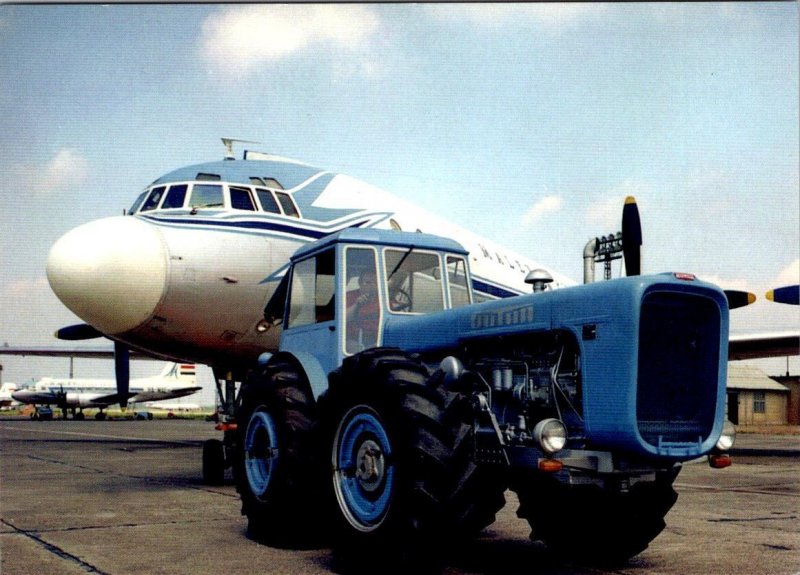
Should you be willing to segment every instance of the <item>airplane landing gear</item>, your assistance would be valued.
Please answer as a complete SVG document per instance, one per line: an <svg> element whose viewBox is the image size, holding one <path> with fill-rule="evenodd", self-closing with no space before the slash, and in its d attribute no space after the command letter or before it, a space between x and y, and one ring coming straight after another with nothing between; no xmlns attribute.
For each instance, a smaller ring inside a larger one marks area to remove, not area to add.
<svg viewBox="0 0 800 575"><path fill-rule="evenodd" d="M224 483L225 470L227 466L225 458L225 448L223 442L217 439L210 439L205 441L203 445L202 470L203 482L207 485L211 485L218 486Z"/></svg>
<svg viewBox="0 0 800 575"><path fill-rule="evenodd" d="M235 416L238 386L237 381L243 378L236 378L231 371L214 370L214 376L216 385L218 409L216 429L224 433L223 440L213 439L206 440L203 445L202 468L202 476L204 484L218 486L224 483L226 469L232 466L236 434L236 427Z"/></svg>

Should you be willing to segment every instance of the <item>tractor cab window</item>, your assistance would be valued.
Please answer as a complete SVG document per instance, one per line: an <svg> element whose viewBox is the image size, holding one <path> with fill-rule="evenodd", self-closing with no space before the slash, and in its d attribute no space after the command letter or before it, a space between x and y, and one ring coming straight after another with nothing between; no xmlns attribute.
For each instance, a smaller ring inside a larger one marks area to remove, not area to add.
<svg viewBox="0 0 800 575"><path fill-rule="evenodd" d="M389 310L396 313L427 313L444 310L444 299L443 276L439 257L436 253L415 251L413 247L407 250L388 249L384 252L386 276L389 298Z"/></svg>
<svg viewBox="0 0 800 575"><path fill-rule="evenodd" d="M453 308L461 307L470 304L470 293L467 282L466 265L466 259L454 256L447 256L447 267L451 306Z"/></svg>
<svg viewBox="0 0 800 575"><path fill-rule="evenodd" d="M345 280L345 306L346 310L345 325L345 353L352 354L379 345L380 317L381 312L380 299L380 292L377 283L376 255L374 249L350 247L346 249Z"/></svg>
<svg viewBox="0 0 800 575"><path fill-rule="evenodd" d="M288 327L299 327L333 320L335 305L334 299L335 283L335 252L331 249L294 265L292 277Z"/></svg>

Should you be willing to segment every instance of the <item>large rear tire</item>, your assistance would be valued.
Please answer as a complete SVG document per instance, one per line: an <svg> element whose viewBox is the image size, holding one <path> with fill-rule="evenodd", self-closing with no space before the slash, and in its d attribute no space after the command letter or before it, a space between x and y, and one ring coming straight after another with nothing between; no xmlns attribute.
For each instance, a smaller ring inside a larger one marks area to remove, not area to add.
<svg viewBox="0 0 800 575"><path fill-rule="evenodd" d="M315 467L313 433L316 417L316 407L307 382L300 368L287 359L280 359L268 365L260 372L249 378L241 392L241 402L236 418L238 426L233 468L236 486L242 500L242 513L248 517L248 533L253 538L275 544L295 546L304 543L313 532L314 522L308 521L319 501L319 490L314 480L320 473Z"/></svg>

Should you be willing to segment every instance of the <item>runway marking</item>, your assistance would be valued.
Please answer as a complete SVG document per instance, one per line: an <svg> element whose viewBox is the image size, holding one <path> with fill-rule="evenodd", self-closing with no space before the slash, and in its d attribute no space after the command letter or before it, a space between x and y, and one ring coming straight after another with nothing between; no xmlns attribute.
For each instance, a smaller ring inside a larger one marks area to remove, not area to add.
<svg viewBox="0 0 800 575"><path fill-rule="evenodd" d="M28 538L49 552L76 565L89 573L94 573L102 575L107 575L106 572L100 570L91 564L84 561L79 557L70 553L59 547L44 540L40 536L33 532L19 528L5 520L0 519L1 523L9 527L18 534Z"/></svg>
<svg viewBox="0 0 800 575"><path fill-rule="evenodd" d="M115 439L130 441L140 441L160 443L171 443L194 446L198 444L198 441L175 440L169 440L149 438L145 438L128 436L121 436L105 434L97 434L69 431L50 430L42 429L21 428L12 426L2 425L0 429L6 429L11 430L46 434L79 436L92 438Z"/></svg>

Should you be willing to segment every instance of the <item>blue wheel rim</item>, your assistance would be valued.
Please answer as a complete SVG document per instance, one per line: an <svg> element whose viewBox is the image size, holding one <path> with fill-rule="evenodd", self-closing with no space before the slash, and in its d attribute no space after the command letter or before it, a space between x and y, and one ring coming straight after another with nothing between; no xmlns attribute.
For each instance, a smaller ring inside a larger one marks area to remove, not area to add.
<svg viewBox="0 0 800 575"><path fill-rule="evenodd" d="M357 530L363 532L370 532L379 528L387 516L391 505L395 475L391 443L379 415L370 407L361 405L353 408L342 419L337 430L333 452L334 476L334 488L340 508L347 522Z"/></svg>
<svg viewBox="0 0 800 575"><path fill-rule="evenodd" d="M244 439L245 469L249 487L254 496L258 498L264 498L268 495L268 491L275 474L275 469L279 462L279 454L276 430L273 417L260 406L250 417Z"/></svg>

